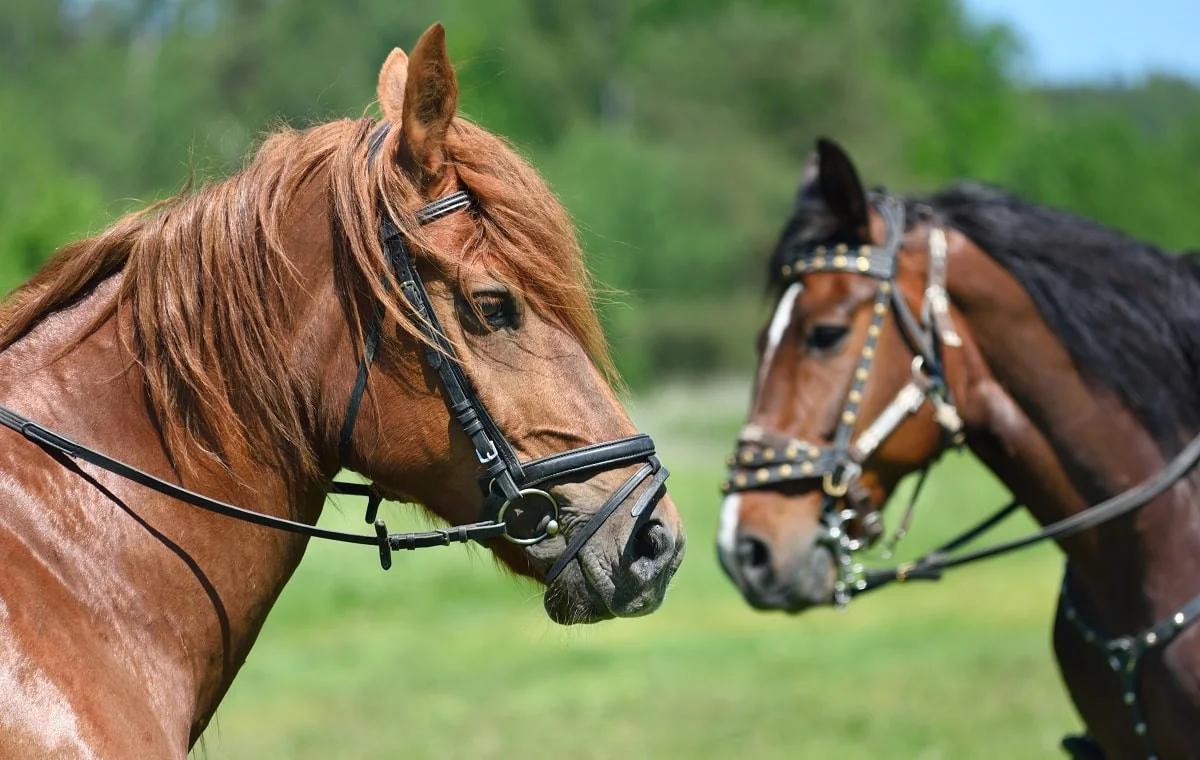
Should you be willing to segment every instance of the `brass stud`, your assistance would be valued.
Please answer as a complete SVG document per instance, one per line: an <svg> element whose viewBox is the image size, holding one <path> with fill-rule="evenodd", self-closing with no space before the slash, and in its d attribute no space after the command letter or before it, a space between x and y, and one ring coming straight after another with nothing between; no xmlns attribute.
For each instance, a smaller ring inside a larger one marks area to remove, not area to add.
<svg viewBox="0 0 1200 760"><path fill-rule="evenodd" d="M814 249L814 253L818 256L823 256L826 250L824 246L818 246Z"/></svg>
<svg viewBox="0 0 1200 760"><path fill-rule="evenodd" d="M848 249L847 245L843 243L836 246L835 251L839 254L843 254L847 253Z"/></svg>
<svg viewBox="0 0 1200 760"><path fill-rule="evenodd" d="M726 459L726 465L732 467L736 463L736 459L733 455L729 455Z"/></svg>
<svg viewBox="0 0 1200 760"><path fill-rule="evenodd" d="M878 338L881 333L881 328L876 324L871 324L868 328L868 335L873 338Z"/></svg>
<svg viewBox="0 0 1200 760"><path fill-rule="evenodd" d="M792 267L788 264L784 264L781 269L782 276L789 276L792 271Z"/></svg>
<svg viewBox="0 0 1200 760"><path fill-rule="evenodd" d="M800 467L802 474L806 475L810 475L814 471L814 467L813 462L807 461L802 463Z"/></svg>
<svg viewBox="0 0 1200 760"><path fill-rule="evenodd" d="M863 244L865 245L860 246L859 251L862 256L869 256L871 249L870 245Z"/></svg>
<svg viewBox="0 0 1200 760"><path fill-rule="evenodd" d="M874 354L874 350L872 346L866 345L863 349L863 357L868 359L873 358Z"/></svg>
<svg viewBox="0 0 1200 760"><path fill-rule="evenodd" d="M1150 632L1145 635L1144 640L1147 645L1154 645L1157 641L1157 636L1155 632Z"/></svg>
<svg viewBox="0 0 1200 760"><path fill-rule="evenodd" d="M1176 627L1180 627L1184 624L1185 620L1185 615L1181 612L1175 614L1173 618L1173 622Z"/></svg>
<svg viewBox="0 0 1200 760"><path fill-rule="evenodd" d="M728 493L731 487L729 481L725 481L720 484L720 491L724 493Z"/></svg>
<svg viewBox="0 0 1200 760"><path fill-rule="evenodd" d="M851 424L855 422L857 416L851 411L846 411L842 416L842 420L847 424Z"/></svg>
<svg viewBox="0 0 1200 760"><path fill-rule="evenodd" d="M760 468L755 472L756 478L759 482L766 482L769 476L769 470L766 468Z"/></svg>
<svg viewBox="0 0 1200 760"><path fill-rule="evenodd" d="M861 272L865 272L869 271L870 265L869 259L865 257L859 257L856 261L856 265L857 269Z"/></svg>
<svg viewBox="0 0 1200 760"><path fill-rule="evenodd" d="M838 269L846 269L848 262L847 257L844 255L838 254L840 255L835 256L833 260L834 267Z"/></svg>
<svg viewBox="0 0 1200 760"><path fill-rule="evenodd" d="M1145 735L1147 731L1146 723L1140 722L1135 725L1135 733L1141 736Z"/></svg>
<svg viewBox="0 0 1200 760"><path fill-rule="evenodd" d="M876 314L883 315L886 313L886 306L882 303L876 303L874 307L874 311Z"/></svg>
<svg viewBox="0 0 1200 760"><path fill-rule="evenodd" d="M856 371L855 375L858 380L865 382L869 377L869 373L867 369L861 367Z"/></svg>
<svg viewBox="0 0 1200 760"><path fill-rule="evenodd" d="M734 483L739 487L745 487L747 484L747 479L745 474L740 473L734 477Z"/></svg>
<svg viewBox="0 0 1200 760"><path fill-rule="evenodd" d="M754 458L752 452L746 451L741 454L741 461L746 464L750 464Z"/></svg>
<svg viewBox="0 0 1200 760"><path fill-rule="evenodd" d="M1127 692L1123 695L1123 699L1126 705L1133 705L1135 700L1135 696L1133 692Z"/></svg>
<svg viewBox="0 0 1200 760"><path fill-rule="evenodd" d="M882 293L886 294L891 293L892 287L890 282L885 281L880 284L880 289Z"/></svg>
<svg viewBox="0 0 1200 760"><path fill-rule="evenodd" d="M793 470L791 464L783 464L779 469L779 473L782 477L786 478L791 476Z"/></svg>
<svg viewBox="0 0 1200 760"><path fill-rule="evenodd" d="M797 273L805 271L808 269L808 262L804 261L799 261L795 266L795 270Z"/></svg>
<svg viewBox="0 0 1200 760"><path fill-rule="evenodd" d="M813 268L823 268L825 265L825 259L823 255L818 254L812 261Z"/></svg>
<svg viewBox="0 0 1200 760"><path fill-rule="evenodd" d="M808 450L809 457L815 459L820 455L820 449L815 446L811 446Z"/></svg>
<svg viewBox="0 0 1200 760"><path fill-rule="evenodd" d="M768 461L774 460L776 452L773 448L767 447L763 452L763 458Z"/></svg>
<svg viewBox="0 0 1200 760"><path fill-rule="evenodd" d="M794 446L789 446L785 452L786 456L790 459L794 459L798 456L799 452L798 448Z"/></svg>
<svg viewBox="0 0 1200 760"><path fill-rule="evenodd" d="M851 390L848 397L850 402L854 403L858 403L862 401L862 396L861 392L855 389L856 390Z"/></svg>

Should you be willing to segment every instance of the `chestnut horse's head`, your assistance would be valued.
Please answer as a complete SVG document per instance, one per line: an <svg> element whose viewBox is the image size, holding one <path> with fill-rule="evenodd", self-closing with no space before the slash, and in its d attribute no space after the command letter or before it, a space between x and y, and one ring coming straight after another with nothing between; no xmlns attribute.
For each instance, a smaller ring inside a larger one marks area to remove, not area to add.
<svg viewBox="0 0 1200 760"><path fill-rule="evenodd" d="M929 246L906 228L904 203L881 195L868 197L848 156L834 142L820 140L799 188L795 208L772 257L769 278L779 299L774 314L759 336L760 361L749 418L732 459L718 539L720 562L752 606L796 612L816 604L846 601L860 579L851 552L877 540L882 530L881 508L901 477L929 463L961 428L945 385L941 365L942 344L956 342L944 303L944 250L935 234Z"/></svg>
<svg viewBox="0 0 1200 760"><path fill-rule="evenodd" d="M334 177L340 222L347 230L346 262L377 262L396 253L379 250L378 228L353 209L381 199L375 217L394 219L432 307L437 336L416 309L401 272L358 283L359 297L351 301L351 331L360 347L378 303L385 330L360 412L344 432L343 463L373 480L388 497L420 503L454 524L502 518L512 538L547 540L525 544L496 540L491 548L514 571L542 580L575 538L546 593L546 611L559 622L584 622L656 610L683 555L684 533L673 504L660 490L665 476L645 438L606 450L601 446L637 433L606 377L609 362L577 240L568 218L536 173L500 139L456 116L457 86L439 25L422 36L411 58L395 50L381 70L378 95L385 121L372 127L358 152L367 166L344 186ZM421 222L415 212L436 199L461 192L468 201L465 210ZM352 361L331 369L344 407ZM477 401L470 409L439 364L456 365L463 395ZM529 468L530 461L564 455ZM379 270L366 263L359 271Z"/></svg>
<svg viewBox="0 0 1200 760"><path fill-rule="evenodd" d="M678 514L662 489L666 475L647 436L638 436L608 380L609 361L581 252L568 217L534 170L500 139L457 116L457 86L440 25L419 40L411 59L396 49L382 66L377 85L384 120L346 120L270 135L252 162L234 177L132 214L94 238L69 246L0 308L0 351L11 348L57 312L95 294L99 301L70 349L111 322L119 324L135 401L144 392L158 441L143 435L112 443L116 452L153 446L202 493L230 484L285 498L298 519L315 521L332 477L344 466L369 478L383 496L419 503L450 523L504 522L508 534L489 545L516 572L549 582L545 607L558 622L583 622L656 610L683 555L684 535Z"/></svg>

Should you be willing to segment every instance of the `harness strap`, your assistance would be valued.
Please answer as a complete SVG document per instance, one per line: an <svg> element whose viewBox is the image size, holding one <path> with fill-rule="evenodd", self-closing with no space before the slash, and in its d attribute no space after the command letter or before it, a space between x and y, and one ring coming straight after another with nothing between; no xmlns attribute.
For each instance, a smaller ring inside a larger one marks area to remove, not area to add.
<svg viewBox="0 0 1200 760"><path fill-rule="evenodd" d="M507 526L492 520L459 527L416 533L388 534L382 521L377 521L375 535L357 534L327 529L249 510L208 497L164 480L69 439L5 407L0 406L0 424L18 433L45 450L87 463L154 491L201 509L261 526L315 538L360 545L376 545L386 559L384 569L390 566L390 550L395 549L411 549L445 545L456 542L485 541L505 535ZM356 495L369 495L361 484L336 484L335 492Z"/></svg>
<svg viewBox="0 0 1200 760"><path fill-rule="evenodd" d="M601 508L573 538L545 576L545 582L549 584L555 580L601 526L644 480L653 475L650 486L633 509L634 516L640 515L648 503L657 493L670 473L661 465L656 458L652 457L650 462L638 469L617 491L613 493Z"/></svg>
<svg viewBox="0 0 1200 760"><path fill-rule="evenodd" d="M941 225L935 223L930 230L929 243L929 258L926 293L922 311L922 322L931 334L939 335L943 343L948 346L957 347L962 345L961 337L956 332L949 314L949 298L945 287L946 277L946 263L948 248L945 232Z"/></svg>
<svg viewBox="0 0 1200 760"><path fill-rule="evenodd" d="M860 464L865 462L875 450L905 419L918 411L925 401L927 393L914 381L909 381L893 400L865 431L861 432L850 448L850 456Z"/></svg>
<svg viewBox="0 0 1200 760"><path fill-rule="evenodd" d="M1147 480L1113 497L1025 536L956 556L948 556L951 552L992 527L1019 507L1020 503L1015 501L950 543L913 561L893 568L869 570L864 573L865 586L858 592L870 590L894 581L939 579L945 570L1005 554L1049 540L1059 540L1079 533L1141 508L1165 492L1195 467L1200 458L1200 435L1196 435L1163 469Z"/></svg>
<svg viewBox="0 0 1200 760"><path fill-rule="evenodd" d="M655 445L647 434L638 434L624 438L583 447L537 459L523 465L524 475L523 486L534 487L550 480L561 479L601 469L611 469L617 466L644 460L655 455Z"/></svg>
<svg viewBox="0 0 1200 760"><path fill-rule="evenodd" d="M1165 647L1200 618L1200 595L1194 597L1172 614L1160 620L1139 634L1108 638L1086 623L1071 600L1069 591L1071 577L1069 565L1064 573L1059 599L1059 611L1081 634L1086 642L1102 652L1108 665L1118 676L1122 685L1122 700L1129 707L1134 724L1133 728L1149 760L1154 760L1157 756L1149 733L1140 697L1139 680L1141 663L1144 656L1152 651Z"/></svg>

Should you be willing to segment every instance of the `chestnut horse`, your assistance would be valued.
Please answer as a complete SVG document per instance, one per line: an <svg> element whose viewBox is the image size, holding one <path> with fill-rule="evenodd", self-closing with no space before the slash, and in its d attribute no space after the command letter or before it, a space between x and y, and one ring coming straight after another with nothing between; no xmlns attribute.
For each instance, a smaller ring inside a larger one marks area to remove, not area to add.
<svg viewBox="0 0 1200 760"><path fill-rule="evenodd" d="M607 358L581 254L566 215L534 171L497 138L456 115L457 86L439 25L420 39L410 60L396 49L381 69L377 95L386 121L347 120L271 135L245 170L225 181L130 215L94 238L69 245L5 302L0 317L0 400L8 427L0 430L0 757L183 758L202 732L245 658L277 596L305 553L307 537L207 512L221 503L253 506L255 521L312 530L343 460L390 499L418 503L451 524L478 521L497 557L514 572L542 581L560 558L544 597L548 616L565 624L652 613L683 556L684 536L677 512L660 490L665 474L645 436L638 436L606 379ZM449 530L414 536L416 543L447 543L459 534ZM382 558L413 537L379 536ZM484 512L500 500L510 515ZM98 452L151 477L107 463Z"/></svg>
<svg viewBox="0 0 1200 760"><path fill-rule="evenodd" d="M1054 628L1054 644L1063 678L1090 734L1064 742L1077 757L1200 757L1200 629L1190 625L1200 614L1200 529L1194 473L1200 418L1200 269L1189 261L1062 211L1041 207L995 189L960 183L928 197L900 200L880 191L866 194L849 156L831 141L820 140L769 266L779 305L760 338L760 362L751 409L732 467L718 540L721 563L750 605L794 612L848 598L882 582L934 576L963 559L952 559L956 545L884 574L863 570L853 555L883 533L881 510L901 477L929 466L946 446L964 441L1045 527L1035 538L1057 538L1068 565Z"/></svg>

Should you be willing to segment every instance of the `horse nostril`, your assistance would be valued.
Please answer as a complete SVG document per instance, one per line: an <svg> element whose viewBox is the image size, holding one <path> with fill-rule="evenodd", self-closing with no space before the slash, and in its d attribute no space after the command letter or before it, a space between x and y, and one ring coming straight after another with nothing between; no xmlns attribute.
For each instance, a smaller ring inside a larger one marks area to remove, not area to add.
<svg viewBox="0 0 1200 760"><path fill-rule="evenodd" d="M770 549L764 541L753 537L742 537L737 541L736 550L737 559L744 568L758 570L768 568L770 564Z"/></svg>
<svg viewBox="0 0 1200 760"><path fill-rule="evenodd" d="M632 549L635 560L643 559L655 562L670 550L672 541L664 524L656 518L648 521L637 530L633 536Z"/></svg>

